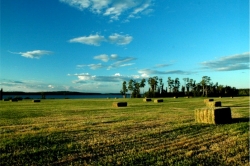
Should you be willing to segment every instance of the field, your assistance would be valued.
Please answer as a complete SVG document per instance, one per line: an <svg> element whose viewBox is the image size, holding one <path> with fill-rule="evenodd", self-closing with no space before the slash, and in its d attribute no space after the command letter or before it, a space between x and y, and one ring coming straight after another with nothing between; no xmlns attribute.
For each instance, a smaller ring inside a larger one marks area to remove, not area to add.
<svg viewBox="0 0 250 166"><path fill-rule="evenodd" d="M194 109L206 106L203 102L204 98L164 98L164 103L144 102L140 99L57 99L43 100L39 103L34 103L30 100L25 100L17 102L0 101L0 165L181 165L249 165L249 97L236 97L234 98L213 98L217 101L221 101L223 106L230 106L232 111L233 123L221 125L199 124L195 123L194 118ZM128 107L112 107L112 103L116 101L124 101L128 102Z"/></svg>

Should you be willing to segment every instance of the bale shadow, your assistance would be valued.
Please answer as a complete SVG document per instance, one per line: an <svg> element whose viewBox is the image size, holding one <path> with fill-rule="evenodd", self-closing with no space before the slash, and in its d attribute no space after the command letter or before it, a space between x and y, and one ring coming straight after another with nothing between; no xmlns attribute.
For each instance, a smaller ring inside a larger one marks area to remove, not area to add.
<svg viewBox="0 0 250 166"><path fill-rule="evenodd" d="M249 122L249 118L243 118L245 117L241 118L232 118L232 123L238 123L245 122Z"/></svg>

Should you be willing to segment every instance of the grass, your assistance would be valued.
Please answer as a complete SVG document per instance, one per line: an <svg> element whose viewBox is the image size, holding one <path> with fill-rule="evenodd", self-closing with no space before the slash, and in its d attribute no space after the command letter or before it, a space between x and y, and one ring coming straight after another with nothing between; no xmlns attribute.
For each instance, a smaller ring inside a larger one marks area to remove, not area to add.
<svg viewBox="0 0 250 166"><path fill-rule="evenodd" d="M233 123L221 125L197 124L194 120L194 109L204 107L203 98L164 98L164 103L144 102L140 99L79 99L43 100L39 103L33 103L32 100L25 100L13 103L0 100L0 165L182 165L249 165L249 97L236 97L234 98L222 98L214 101L221 101L223 106L227 106L231 107ZM111 106L113 102L128 102L128 107L116 108Z"/></svg>

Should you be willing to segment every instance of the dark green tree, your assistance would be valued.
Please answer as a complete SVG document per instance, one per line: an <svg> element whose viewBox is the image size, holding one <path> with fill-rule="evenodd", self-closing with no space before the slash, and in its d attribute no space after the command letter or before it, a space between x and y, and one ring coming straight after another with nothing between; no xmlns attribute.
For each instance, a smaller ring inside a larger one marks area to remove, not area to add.
<svg viewBox="0 0 250 166"><path fill-rule="evenodd" d="M208 94L209 85L211 80L211 78L207 76L203 76L201 82L200 83L202 87L202 96L207 96Z"/></svg>
<svg viewBox="0 0 250 166"><path fill-rule="evenodd" d="M126 97L126 92L128 92L128 89L126 85L126 81L124 81L122 85L122 90L120 92L124 97L125 99Z"/></svg>
<svg viewBox="0 0 250 166"><path fill-rule="evenodd" d="M174 92L172 90L174 86L174 80L171 79L171 77L168 77L168 82L167 80L169 91L170 92Z"/></svg>

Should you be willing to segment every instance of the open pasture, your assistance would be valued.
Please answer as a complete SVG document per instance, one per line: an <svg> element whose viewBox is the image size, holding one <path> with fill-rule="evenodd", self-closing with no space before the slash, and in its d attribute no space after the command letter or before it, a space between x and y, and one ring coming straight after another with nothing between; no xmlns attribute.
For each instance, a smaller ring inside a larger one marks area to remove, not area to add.
<svg viewBox="0 0 250 166"><path fill-rule="evenodd" d="M148 102L144 102L141 99L63 99L41 100L41 102L35 103L30 100L26 100L15 102L0 101L0 165L116 165L249 165L249 97L237 97L233 98L213 98L217 101L221 101L223 106L227 106L231 107L233 123L221 125L201 124L195 123L194 116L194 109L204 107L204 98L164 98L164 102L160 103ZM127 107L113 107L112 102L128 102Z"/></svg>

